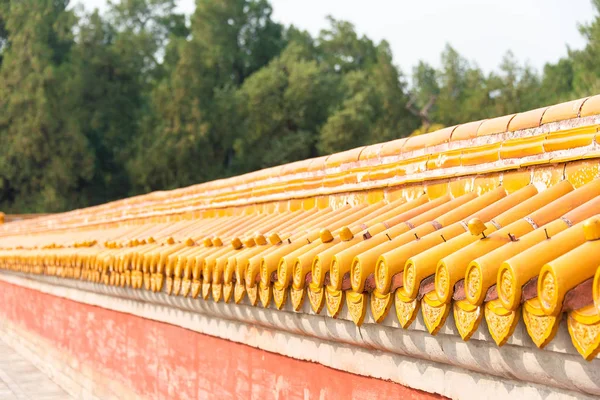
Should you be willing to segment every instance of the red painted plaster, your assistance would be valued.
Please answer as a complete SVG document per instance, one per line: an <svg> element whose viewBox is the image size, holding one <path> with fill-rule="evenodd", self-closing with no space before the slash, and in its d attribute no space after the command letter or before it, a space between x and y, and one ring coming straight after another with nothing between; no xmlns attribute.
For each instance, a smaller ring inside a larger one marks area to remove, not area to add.
<svg viewBox="0 0 600 400"><path fill-rule="evenodd" d="M350 374L313 363L297 360L195 332L179 327L97 307L83 304L0 281L0 314L29 331L45 338L62 351L66 352L88 367L123 383L144 397L159 399L272 399L351 399L432 399L441 397L389 382Z"/></svg>

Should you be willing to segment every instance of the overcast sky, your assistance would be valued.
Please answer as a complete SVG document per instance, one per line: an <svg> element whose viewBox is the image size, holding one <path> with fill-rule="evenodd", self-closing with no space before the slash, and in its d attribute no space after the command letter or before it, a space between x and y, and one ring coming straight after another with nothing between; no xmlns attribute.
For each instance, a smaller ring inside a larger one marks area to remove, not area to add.
<svg viewBox="0 0 600 400"><path fill-rule="evenodd" d="M420 59L435 65L439 65L440 54L446 43L450 43L466 58L475 62L486 72L496 69L504 53L510 49L520 61L525 61L540 71L546 62L554 62L566 54L567 47L580 48L585 44L577 29L577 24L591 21L595 14L590 0L372 0L270 0L274 10L273 18L286 25L293 24L315 35L327 25L325 19L327 15L354 23L358 32L378 41L384 39L390 42L395 61L407 75ZM78 0L91 10L96 7L105 9L106 0ZM189 14L194 11L194 0L178 0L179 9Z"/></svg>

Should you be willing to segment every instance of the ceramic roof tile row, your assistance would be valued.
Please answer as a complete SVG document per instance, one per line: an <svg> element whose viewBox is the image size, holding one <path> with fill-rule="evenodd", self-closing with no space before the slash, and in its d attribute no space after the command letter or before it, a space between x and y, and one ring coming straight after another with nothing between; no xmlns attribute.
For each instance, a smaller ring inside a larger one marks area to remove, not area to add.
<svg viewBox="0 0 600 400"><path fill-rule="evenodd" d="M0 238L0 268L24 273L50 275L200 299L249 304L301 312L307 302L313 312L338 317L345 304L354 323L361 326L368 312L377 324L388 318L392 307L402 328L408 328L420 312L431 335L438 333L452 311L459 335L467 341L485 318L488 331L499 346L505 344L522 318L533 342L541 348L551 341L564 315L575 348L589 361L600 351L600 189L598 154L600 100L597 96L538 110L449 128L428 135L376 145L217 182L170 192L156 193L93 208L6 225L4 236ZM234 197L250 199L220 213L187 214L188 220L138 217L162 210L176 214L196 203ZM291 203L274 203L275 207L248 207L246 203L271 197L275 200L294 198L298 193L294 185L311 187L317 179L321 189L293 208ZM394 198L367 183L401 175L403 180L393 182L403 194ZM313 200L314 196L330 193L328 206ZM118 215L125 219L120 223L95 224ZM361 198L349 192L361 187L367 194ZM406 186L411 181L423 181L422 186ZM263 191L267 197L250 196ZM443 169L444 175L429 174Z"/></svg>
<svg viewBox="0 0 600 400"><path fill-rule="evenodd" d="M417 182L468 175L475 173L503 171L530 165L546 165L558 162L597 157L600 153L600 137L596 133L600 124L600 95L525 112L446 128L432 133L354 149L344 152L270 168L243 175L169 191L155 192L63 214L50 216L4 228L5 231L24 230L31 232L52 228L86 226L93 224L108 224L120 221L196 212L196 216L210 210L297 198L313 197L339 192L341 186L347 191L359 191L368 188L384 188Z"/></svg>

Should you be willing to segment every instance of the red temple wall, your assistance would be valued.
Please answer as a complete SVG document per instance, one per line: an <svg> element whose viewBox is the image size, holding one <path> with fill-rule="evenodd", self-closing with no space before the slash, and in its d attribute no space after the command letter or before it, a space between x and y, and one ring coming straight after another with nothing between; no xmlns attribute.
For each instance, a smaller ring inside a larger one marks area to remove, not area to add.
<svg viewBox="0 0 600 400"><path fill-rule="evenodd" d="M344 398L379 399L386 398L409 399L441 398L435 395L408 388L394 383L351 374L313 363L290 358L226 340L202 334L179 327L65 299L0 281L0 315L29 332L42 337L53 346L75 358L79 363L123 384L143 397L159 399L232 398L252 399L257 398L305 399Z"/></svg>

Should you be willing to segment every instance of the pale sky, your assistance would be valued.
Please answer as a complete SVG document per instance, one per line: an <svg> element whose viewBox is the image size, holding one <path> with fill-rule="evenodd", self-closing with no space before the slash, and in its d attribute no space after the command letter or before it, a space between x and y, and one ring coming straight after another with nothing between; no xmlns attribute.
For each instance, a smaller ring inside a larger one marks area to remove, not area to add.
<svg viewBox="0 0 600 400"><path fill-rule="evenodd" d="M365 34L376 42L385 39L390 43L396 63L407 76L420 59L439 66L440 55L446 43L451 43L465 58L476 62L486 73L496 69L506 51L511 49L520 62L526 61L540 71L546 62L554 62L567 53L567 46L580 49L585 44L577 29L577 24L591 21L596 14L589 0L367 0L271 0L274 9L273 18L286 25L292 24L309 32L314 35L327 26L326 15L352 22L360 34ZM78 0L89 9L97 8L105 9L106 0ZM178 0L179 9L189 14L194 11L194 0Z"/></svg>

